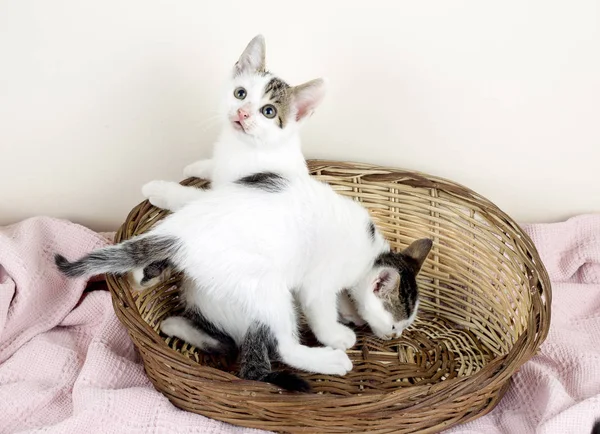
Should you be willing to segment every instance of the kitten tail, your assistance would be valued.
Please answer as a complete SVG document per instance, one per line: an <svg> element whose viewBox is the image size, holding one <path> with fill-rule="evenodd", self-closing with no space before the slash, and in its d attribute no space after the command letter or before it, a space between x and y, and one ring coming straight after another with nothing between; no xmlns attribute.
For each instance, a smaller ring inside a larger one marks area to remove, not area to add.
<svg viewBox="0 0 600 434"><path fill-rule="evenodd" d="M288 391L297 392L309 392L311 389L309 383L304 380L295 374L287 371L279 371L275 372L272 372L268 374L261 380L275 385L280 387Z"/></svg>
<svg viewBox="0 0 600 434"><path fill-rule="evenodd" d="M135 268L142 267L154 262L166 259L175 254L179 247L178 241L174 238L152 235L143 235L114 246L110 246L96 250L76 261L70 262L63 255L55 254L55 264L62 273L69 277L91 276L108 273L113 274L123 274Z"/></svg>
<svg viewBox="0 0 600 434"><path fill-rule="evenodd" d="M301 392L306 392L310 391L310 385L304 380L295 374L287 371L279 371L273 372L271 369L270 356L274 356L277 352L277 344L274 335L268 326L255 321L249 328L245 336L244 341L241 346L240 377L249 380L268 382L288 391Z"/></svg>

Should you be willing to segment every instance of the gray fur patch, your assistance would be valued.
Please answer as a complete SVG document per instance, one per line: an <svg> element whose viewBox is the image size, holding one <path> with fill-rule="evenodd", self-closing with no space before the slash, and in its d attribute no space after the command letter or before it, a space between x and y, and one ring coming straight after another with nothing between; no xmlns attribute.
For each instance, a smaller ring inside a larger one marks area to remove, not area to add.
<svg viewBox="0 0 600 434"><path fill-rule="evenodd" d="M254 322L247 331L242 347L242 351L240 365L240 377L251 380L262 381L271 371L271 364L270 362L271 356L275 354L277 344L274 336L266 325Z"/></svg>
<svg viewBox="0 0 600 434"><path fill-rule="evenodd" d="M160 276L166 268L167 269L171 264L168 259L152 263L143 269L143 277L140 283L144 284L149 281Z"/></svg>
<svg viewBox="0 0 600 434"><path fill-rule="evenodd" d="M269 327L258 322L254 322L247 331L241 348L240 377L245 379L259 381L269 382L289 391L306 392L310 391L310 385L304 380L295 374L287 371L278 371L272 372L270 359L277 358L277 342Z"/></svg>
<svg viewBox="0 0 600 434"><path fill-rule="evenodd" d="M282 191L285 187L287 183L286 179L280 175L272 172L260 172L238 179L235 183L241 185L256 188L264 191L273 193Z"/></svg>
<svg viewBox="0 0 600 434"><path fill-rule="evenodd" d="M116 274L122 274L138 267L143 267L151 263L163 260L173 255L179 247L179 242L176 238L151 236L141 236L124 242L120 244L99 249L74 262L70 262L60 254L55 255L55 262L59 270L68 277L91 276L107 273Z"/></svg>

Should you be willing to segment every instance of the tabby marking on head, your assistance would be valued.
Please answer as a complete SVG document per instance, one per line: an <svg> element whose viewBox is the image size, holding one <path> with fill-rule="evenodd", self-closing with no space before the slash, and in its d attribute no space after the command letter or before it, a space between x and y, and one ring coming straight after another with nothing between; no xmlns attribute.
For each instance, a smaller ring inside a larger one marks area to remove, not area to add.
<svg viewBox="0 0 600 434"><path fill-rule="evenodd" d="M432 241L428 239L422 239L414 242L408 247L400 253L387 252L380 255L375 262L375 266L388 267L394 270L398 273L394 282L394 290L383 296L383 303L388 311L391 313L395 321L407 320L415 316L418 305L418 286L416 281L416 277L420 270L428 254L432 247ZM390 274L388 278L393 280L394 276Z"/></svg>
<svg viewBox="0 0 600 434"><path fill-rule="evenodd" d="M291 87L284 81L277 77L273 77L267 84L264 92L265 96L269 96L271 102L277 109L277 123L280 128L284 128L288 120L288 116L290 111L290 107L292 102L292 96Z"/></svg>
<svg viewBox="0 0 600 434"><path fill-rule="evenodd" d="M323 79L316 79L297 86L291 86L283 80L266 70L264 37L258 35L248 45L235 65L226 106L229 127L237 134L237 138L254 146L281 146L289 143L290 139L297 131L296 127L314 111L323 98L325 90L325 83Z"/></svg>

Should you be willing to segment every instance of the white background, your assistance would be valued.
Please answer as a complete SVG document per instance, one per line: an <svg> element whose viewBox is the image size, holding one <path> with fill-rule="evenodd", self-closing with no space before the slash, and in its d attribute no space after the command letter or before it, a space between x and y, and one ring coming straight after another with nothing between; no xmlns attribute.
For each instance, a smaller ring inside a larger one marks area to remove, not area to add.
<svg viewBox="0 0 600 434"><path fill-rule="evenodd" d="M483 194L521 222L560 220L578 213L600 211L600 4L595 0L495 1L262 1L52 0L0 0L0 225L41 214L65 217L99 230L116 228L141 199L140 186L155 178L179 180L184 165L207 155L219 129L210 120L218 105L222 83L247 42L260 31L267 38L268 67L293 84L325 75L330 80L329 96L303 132L305 156L376 163L424 171L458 181Z"/></svg>

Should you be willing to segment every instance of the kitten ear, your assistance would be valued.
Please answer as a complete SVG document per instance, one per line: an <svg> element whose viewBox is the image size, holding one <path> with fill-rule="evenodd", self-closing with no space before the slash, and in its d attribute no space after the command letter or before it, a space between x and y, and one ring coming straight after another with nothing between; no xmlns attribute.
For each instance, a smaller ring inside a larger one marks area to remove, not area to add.
<svg viewBox="0 0 600 434"><path fill-rule="evenodd" d="M385 267L380 269L375 279L372 283L372 289L374 293L378 296L383 298L387 297L391 294L399 291L400 277L398 271L389 267Z"/></svg>
<svg viewBox="0 0 600 434"><path fill-rule="evenodd" d="M252 39L247 46L237 62L236 62L234 70L235 74L250 73L261 71L265 71L265 59L266 51L265 40L263 36L259 34Z"/></svg>
<svg viewBox="0 0 600 434"><path fill-rule="evenodd" d="M432 240L426 238L417 240L412 243L405 249L401 253L405 256L409 257L414 261L413 268L416 275L419 272L433 245Z"/></svg>
<svg viewBox="0 0 600 434"><path fill-rule="evenodd" d="M311 115L318 105L320 104L324 97L326 92L326 82L324 78L319 78L292 88L293 100L293 104L296 109L296 121L299 121Z"/></svg>

